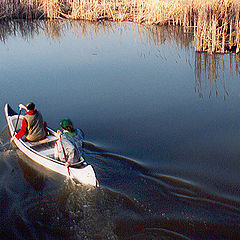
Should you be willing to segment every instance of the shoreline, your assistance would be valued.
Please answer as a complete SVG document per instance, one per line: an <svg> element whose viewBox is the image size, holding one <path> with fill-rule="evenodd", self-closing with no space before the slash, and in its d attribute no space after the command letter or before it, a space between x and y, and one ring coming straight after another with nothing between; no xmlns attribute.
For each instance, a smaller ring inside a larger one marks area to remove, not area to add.
<svg viewBox="0 0 240 240"><path fill-rule="evenodd" d="M26 19L30 20L41 19L60 19L98 21L129 22L140 23L144 23L152 25L178 25L184 27L186 32L193 32L194 36L195 51L200 52L206 52L210 54L215 53L240 52L240 2L237 0L179 0L176 1L172 0L102 0L67 0L63 1L59 0L13 0L10 2L6 0L2 0L0 4L0 21L7 21L15 19Z"/></svg>

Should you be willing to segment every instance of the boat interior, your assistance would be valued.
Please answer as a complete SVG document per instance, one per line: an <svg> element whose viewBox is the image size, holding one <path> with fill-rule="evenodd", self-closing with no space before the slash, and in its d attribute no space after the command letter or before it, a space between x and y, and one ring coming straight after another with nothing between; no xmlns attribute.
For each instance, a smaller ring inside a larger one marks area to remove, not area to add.
<svg viewBox="0 0 240 240"><path fill-rule="evenodd" d="M54 159L54 151L55 143L58 139L59 138L55 134L50 128L45 139L34 142L31 142L27 141L25 137L23 137L21 138L25 145L36 151L40 154L50 158ZM77 163L71 165L71 167L76 168L82 168L87 166L88 165L82 157L81 160L81 161ZM17 126L16 131L17 132L20 130L22 123L23 116L20 116ZM15 128L17 121L17 115L15 115L11 117L14 128Z"/></svg>
<svg viewBox="0 0 240 240"><path fill-rule="evenodd" d="M45 139L34 142L31 142L27 141L25 137L23 137L21 138L24 143L29 147L43 155L49 157L54 158L54 149L55 143L58 139L53 133L51 130L49 130ZM17 133L20 130L22 123L23 116L22 118L22 115L19 119L16 130ZM16 126L17 118L17 116L13 116L12 119L13 126Z"/></svg>

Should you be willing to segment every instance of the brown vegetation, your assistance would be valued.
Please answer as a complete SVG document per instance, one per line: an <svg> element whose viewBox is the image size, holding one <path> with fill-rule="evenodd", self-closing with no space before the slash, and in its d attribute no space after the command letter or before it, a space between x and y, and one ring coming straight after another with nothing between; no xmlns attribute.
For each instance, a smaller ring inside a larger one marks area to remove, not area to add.
<svg viewBox="0 0 240 240"><path fill-rule="evenodd" d="M224 53L228 51L232 51L238 53L240 50L240 0L0 0L0 19L15 19L17 18L32 19L46 18L51 19L61 18L68 19L78 19L94 21L110 20L111 21L130 21L139 23L158 24L170 24L183 26L186 31L193 31L195 40L195 50L200 51Z"/></svg>

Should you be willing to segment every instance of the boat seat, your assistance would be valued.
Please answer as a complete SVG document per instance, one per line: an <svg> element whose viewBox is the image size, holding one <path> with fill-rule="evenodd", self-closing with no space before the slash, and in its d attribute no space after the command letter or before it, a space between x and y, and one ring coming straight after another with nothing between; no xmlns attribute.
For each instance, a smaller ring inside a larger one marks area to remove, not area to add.
<svg viewBox="0 0 240 240"><path fill-rule="evenodd" d="M32 142L26 141L25 144L30 147L36 146L44 143L47 143L58 140L58 138L53 135L48 135L46 138L38 141Z"/></svg>
<svg viewBox="0 0 240 240"><path fill-rule="evenodd" d="M39 152L39 153L45 156L49 156L54 155L54 149L52 148L48 149L40 151Z"/></svg>

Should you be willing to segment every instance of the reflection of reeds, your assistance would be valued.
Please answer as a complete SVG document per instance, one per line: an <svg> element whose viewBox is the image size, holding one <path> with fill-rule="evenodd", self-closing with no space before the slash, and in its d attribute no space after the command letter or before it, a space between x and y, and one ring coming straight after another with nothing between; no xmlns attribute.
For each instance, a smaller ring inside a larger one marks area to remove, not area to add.
<svg viewBox="0 0 240 240"><path fill-rule="evenodd" d="M195 47L196 51L206 51L210 53L215 52L223 53L227 51L233 51L238 53L240 50L240 4L239 0L10 0L1 0L0 5L0 19L6 19L21 18L34 19L43 17L53 19L57 18L78 19L96 21L102 20L119 21L130 21L139 23L160 24L171 24L184 26L186 31L194 29L195 43Z"/></svg>
<svg viewBox="0 0 240 240"><path fill-rule="evenodd" d="M166 42L173 42L173 40L175 44L181 48L188 48L192 47L193 38L192 34L186 34L186 33L183 29L183 28L176 26L161 26L161 28L157 25L152 25L144 24L146 25L141 24L143 25L139 25L139 29L138 33L141 39L141 36L145 36L146 42L147 40L149 44L153 44L156 46L164 44Z"/></svg>
<svg viewBox="0 0 240 240"><path fill-rule="evenodd" d="M16 21L2 22L0 25L0 41L6 42L9 36L20 36L27 40L32 39L34 35L38 35L40 32L44 32L47 37L51 39L59 38L67 31L74 31L75 35L79 35L85 38L91 38L95 35L108 35L117 32L121 35L123 32L128 33L130 24L124 23L100 22L94 23L87 21L54 21L50 20L48 21ZM204 91L209 89L209 97L215 93L216 96L222 92L225 98L228 94L224 82L224 73L229 65L229 71L240 76L240 58L238 54L231 53L228 55L214 54L210 55L205 53L195 52L195 88L196 92L198 92L200 97L203 97ZM140 25L133 25L136 38L143 42L143 46L146 43L155 47L157 57L164 59L164 58L158 50L160 46L166 43L173 42L181 49L188 49L192 48L193 36L192 34L186 34L183 28L174 26L161 26L144 24ZM185 61L191 65L190 61L187 56ZM220 89L219 85L224 87Z"/></svg>
<svg viewBox="0 0 240 240"><path fill-rule="evenodd" d="M214 55L209 55L205 53L201 53L195 52L195 72L196 76L195 81L195 91L198 92L199 96L202 97L205 90L207 90L210 98L214 93L217 97L220 93L224 95L224 99L227 97L228 93L227 89L225 85L225 73L226 69L224 68L229 67L229 72L236 74L239 79L240 73L240 62L239 55L235 55L231 54L225 56L221 55L212 54ZM219 85L222 85L222 88L220 89ZM226 63L230 63L227 65Z"/></svg>

